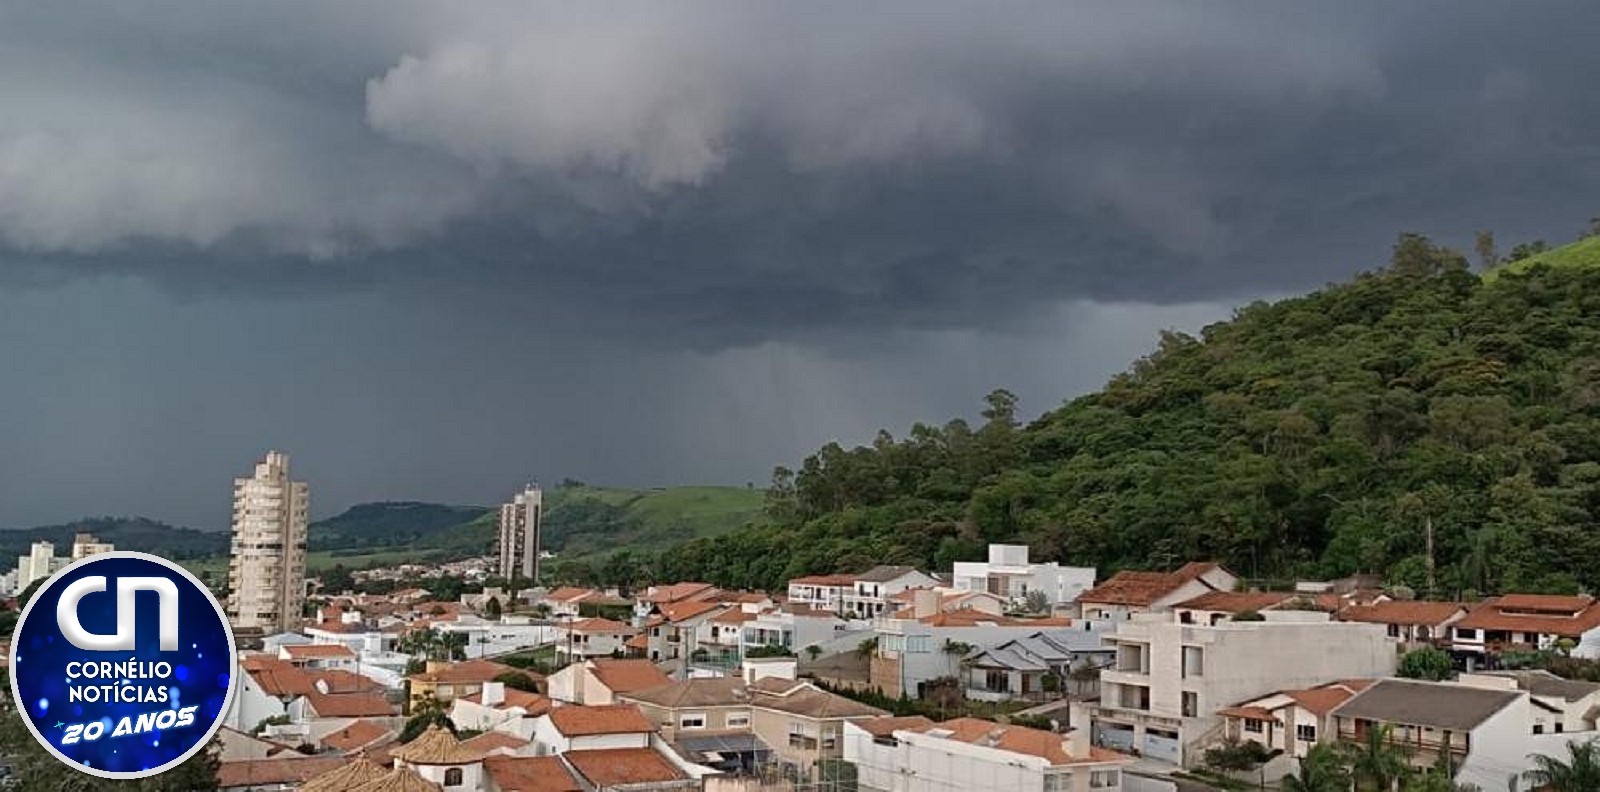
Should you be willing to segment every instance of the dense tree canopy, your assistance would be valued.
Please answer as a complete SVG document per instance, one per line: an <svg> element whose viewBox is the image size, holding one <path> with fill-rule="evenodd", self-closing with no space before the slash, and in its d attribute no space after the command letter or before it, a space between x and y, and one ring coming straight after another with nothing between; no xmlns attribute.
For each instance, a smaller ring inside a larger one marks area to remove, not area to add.
<svg viewBox="0 0 1600 792"><path fill-rule="evenodd" d="M1188 559L1216 559L1254 578L1378 573L1427 597L1600 588L1600 268L1537 265L1482 280L1461 256L1410 233L1401 237L1389 267L1303 297L1247 306L1195 336L1163 332L1155 352L1093 394L1077 398L1024 427L1017 422L1017 399L1003 390L990 395L982 424L915 425L903 440L882 431L869 447L825 446L795 470L778 468L769 495L770 525L749 528L732 537L687 543L662 554L653 572L661 579L703 578L721 585L771 587L790 577L901 562L945 569L955 559L981 559L987 541L1026 542L1039 559L1112 568L1171 566Z"/></svg>

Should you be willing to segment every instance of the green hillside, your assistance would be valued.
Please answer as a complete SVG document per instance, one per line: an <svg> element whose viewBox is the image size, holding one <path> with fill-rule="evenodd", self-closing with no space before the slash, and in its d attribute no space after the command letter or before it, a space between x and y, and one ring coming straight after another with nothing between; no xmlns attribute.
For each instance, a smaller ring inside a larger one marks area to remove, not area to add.
<svg viewBox="0 0 1600 792"><path fill-rule="evenodd" d="M1404 235L1388 268L1299 298L1250 305L1194 336L1163 332L1156 350L1104 386L1021 426L1011 394L993 393L981 422L916 426L901 440L882 433L871 446L849 449L833 444L773 478L771 524L676 547L655 561L656 578L702 578L726 586L772 586L794 575L864 568L875 563L912 563L946 570L953 560L981 558L986 541L1023 542L1040 558L1102 568L1169 568L1190 559L1215 559L1257 578L1330 577L1365 571L1437 595L1530 591L1600 591L1600 267L1516 265L1487 280L1471 275L1463 258L1416 235ZM1593 239L1539 256L1542 262L1587 262L1600 243Z"/></svg>
<svg viewBox="0 0 1600 792"><path fill-rule="evenodd" d="M12 568L18 556L28 553L33 541L53 542L57 556L67 556L76 533L91 533L100 541L113 543L120 549L142 551L174 559L185 560L223 554L229 550L230 537L226 532L206 531L178 527L140 517L101 517L83 519L71 523L22 529L0 530L0 569Z"/></svg>
<svg viewBox="0 0 1600 792"><path fill-rule="evenodd" d="M1600 268L1600 235L1595 235L1565 246L1507 263L1484 274L1485 281L1491 281L1507 274L1525 274L1534 268L1542 265L1557 268Z"/></svg>

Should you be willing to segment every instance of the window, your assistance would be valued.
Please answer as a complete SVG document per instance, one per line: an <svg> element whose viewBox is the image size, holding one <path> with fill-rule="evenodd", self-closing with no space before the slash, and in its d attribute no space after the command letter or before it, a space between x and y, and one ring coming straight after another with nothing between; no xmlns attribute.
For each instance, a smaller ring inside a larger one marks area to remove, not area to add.
<svg viewBox="0 0 1600 792"><path fill-rule="evenodd" d="M1244 722L1243 728L1245 732L1258 734L1263 731L1263 721L1251 718L1246 718Z"/></svg>
<svg viewBox="0 0 1600 792"><path fill-rule="evenodd" d="M1182 659L1182 674L1184 678L1201 677L1204 673L1203 650L1199 647L1191 647L1185 646L1183 650Z"/></svg>
<svg viewBox="0 0 1600 792"><path fill-rule="evenodd" d="M1556 733L1562 733L1564 730L1564 725L1560 722L1555 722L1553 731Z"/></svg>
<svg viewBox="0 0 1600 792"><path fill-rule="evenodd" d="M1478 636L1478 631L1475 629L1470 629L1456 628L1455 633L1457 638L1467 640L1477 640Z"/></svg>
<svg viewBox="0 0 1600 792"><path fill-rule="evenodd" d="M986 690L994 692L1009 692L1009 687L1010 676L1007 671L1001 670L986 670L985 687Z"/></svg>
<svg viewBox="0 0 1600 792"><path fill-rule="evenodd" d="M463 785L463 772L462 768L456 767L452 767L445 770L444 777L444 787L454 787Z"/></svg>
<svg viewBox="0 0 1600 792"><path fill-rule="evenodd" d="M1308 724L1300 724L1296 726L1296 739L1302 742L1316 742L1316 726Z"/></svg>
<svg viewBox="0 0 1600 792"><path fill-rule="evenodd" d="M1097 770L1090 773L1090 787L1094 789L1116 788L1119 784L1119 771L1115 770Z"/></svg>
<svg viewBox="0 0 1600 792"><path fill-rule="evenodd" d="M1397 638L1400 637L1400 627L1396 624L1389 624L1387 629L1389 637Z"/></svg>
<svg viewBox="0 0 1600 792"><path fill-rule="evenodd" d="M1068 777L1064 774L1048 774L1044 776L1043 792L1068 792L1071 787Z"/></svg>
<svg viewBox="0 0 1600 792"><path fill-rule="evenodd" d="M916 636L908 636L906 639L907 646L906 651L909 653L927 653L931 651L930 646L930 636L924 635L918 635Z"/></svg>
<svg viewBox="0 0 1600 792"><path fill-rule="evenodd" d="M1534 724L1532 729L1532 733L1536 735L1543 734L1544 732L1544 724Z"/></svg>
<svg viewBox="0 0 1600 792"><path fill-rule="evenodd" d="M726 716L726 724L728 728L745 728L749 726L750 722L750 715L743 713L731 714Z"/></svg>
<svg viewBox="0 0 1600 792"><path fill-rule="evenodd" d="M686 713L679 717L679 729L703 729L706 725L706 717L704 713Z"/></svg>
<svg viewBox="0 0 1600 792"><path fill-rule="evenodd" d="M1182 717L1198 717L1199 704L1198 703L1198 694L1193 691L1184 691L1182 694Z"/></svg>

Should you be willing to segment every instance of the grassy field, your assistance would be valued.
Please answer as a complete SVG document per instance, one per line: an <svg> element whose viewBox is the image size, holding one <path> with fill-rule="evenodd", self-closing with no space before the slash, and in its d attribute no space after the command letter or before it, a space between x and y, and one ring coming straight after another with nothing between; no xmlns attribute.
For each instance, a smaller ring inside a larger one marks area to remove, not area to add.
<svg viewBox="0 0 1600 792"><path fill-rule="evenodd" d="M1485 281L1491 281L1503 274L1521 273L1541 264L1553 267L1600 267L1600 236L1595 236L1525 259L1509 263L1485 273L1483 277Z"/></svg>

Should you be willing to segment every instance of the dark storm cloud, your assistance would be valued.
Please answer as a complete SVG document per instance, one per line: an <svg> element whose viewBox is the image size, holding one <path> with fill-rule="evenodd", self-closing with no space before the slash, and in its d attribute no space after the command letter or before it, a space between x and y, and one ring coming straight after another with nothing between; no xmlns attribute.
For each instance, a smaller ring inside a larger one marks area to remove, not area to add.
<svg viewBox="0 0 1600 792"><path fill-rule="evenodd" d="M586 318L584 329L635 341L708 348L896 328L991 327L1070 298L1164 302L1232 298L1313 285L1374 262L1395 231L1414 227L1454 239L1484 225L1511 236L1560 235L1595 208L1600 104L1590 84L1600 59L1586 32L1600 23L1594 4L1007 4L900 3L575 6L349 3L331 5L24 7L0 12L0 232L10 283L84 273L133 272L185 293L269 294L374 289L471 301L495 294L521 303L523 316Z"/></svg>

